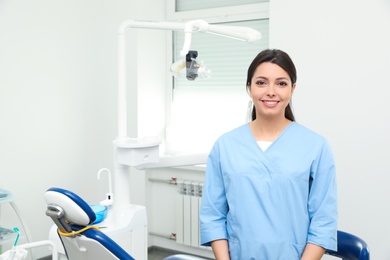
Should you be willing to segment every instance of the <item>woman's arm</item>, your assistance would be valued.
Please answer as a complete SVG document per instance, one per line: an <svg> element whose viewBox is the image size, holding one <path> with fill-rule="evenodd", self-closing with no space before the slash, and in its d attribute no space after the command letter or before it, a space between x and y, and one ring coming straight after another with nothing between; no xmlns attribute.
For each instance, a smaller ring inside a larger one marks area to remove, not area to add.
<svg viewBox="0 0 390 260"><path fill-rule="evenodd" d="M338 216L336 170L333 155L329 143L324 143L321 151L316 160L317 163L313 164L310 170L310 174L311 178L309 186L309 191L308 210L310 222L308 232L307 243L318 245L331 250L337 250L337 228Z"/></svg>
<svg viewBox="0 0 390 260"><path fill-rule="evenodd" d="M216 260L230 260L228 245L228 241L225 239L219 239L221 240L216 240L211 242L211 244Z"/></svg>
<svg viewBox="0 0 390 260"><path fill-rule="evenodd" d="M325 253L325 249L324 248L314 244L308 243L307 242L305 249L301 258L301 260L320 260L324 254Z"/></svg>

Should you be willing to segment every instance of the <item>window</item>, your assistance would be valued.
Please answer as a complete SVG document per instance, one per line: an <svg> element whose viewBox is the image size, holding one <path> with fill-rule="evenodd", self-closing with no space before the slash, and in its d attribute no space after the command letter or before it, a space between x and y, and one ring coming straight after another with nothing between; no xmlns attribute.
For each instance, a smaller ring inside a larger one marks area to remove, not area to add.
<svg viewBox="0 0 390 260"><path fill-rule="evenodd" d="M190 16L185 20L198 19L203 19L210 23L233 26L247 26L262 32L262 39L254 43L247 43L223 37L201 33L192 34L191 49L198 51L197 60L203 61L205 66L212 71L212 77L206 80L198 79L191 81L180 78L174 78L172 84L173 91L170 118L170 124L167 130L167 152L208 152L214 142L221 134L246 122L246 115L249 99L246 89L246 71L253 58L262 50L268 47L268 32L269 24L268 17L260 12L253 14L248 12L247 5L232 8L230 15L226 14L224 19L204 18ZM184 37L183 33L178 32L173 34L172 62L181 59L180 51L183 46ZM194 15L201 14L194 10ZM190 2L183 0L175 2ZM178 5L182 9L188 8ZM254 2L253 0L249 0L246 2Z"/></svg>
<svg viewBox="0 0 390 260"><path fill-rule="evenodd" d="M212 0L214 1L206 0L189 1L187 0L175 0L175 12L190 11L197 10L214 8L227 7L243 5L249 4L253 4L269 2L268 0L239 0L241 1L233 0Z"/></svg>

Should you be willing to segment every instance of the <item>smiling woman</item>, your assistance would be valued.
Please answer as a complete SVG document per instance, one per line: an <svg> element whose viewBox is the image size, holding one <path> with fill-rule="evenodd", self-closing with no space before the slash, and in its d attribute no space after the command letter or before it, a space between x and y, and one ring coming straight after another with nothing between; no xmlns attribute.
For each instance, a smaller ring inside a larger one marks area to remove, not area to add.
<svg viewBox="0 0 390 260"><path fill-rule="evenodd" d="M296 80L296 69L288 54L280 50L264 50L255 57L248 69L247 86L254 105L253 121L222 135L215 143L208 157L200 217L201 235L201 243L206 246L212 246L216 259L321 259L326 249L334 250L337 246L337 197L335 169L332 151L326 139L301 125L295 122L289 103L295 88Z"/></svg>

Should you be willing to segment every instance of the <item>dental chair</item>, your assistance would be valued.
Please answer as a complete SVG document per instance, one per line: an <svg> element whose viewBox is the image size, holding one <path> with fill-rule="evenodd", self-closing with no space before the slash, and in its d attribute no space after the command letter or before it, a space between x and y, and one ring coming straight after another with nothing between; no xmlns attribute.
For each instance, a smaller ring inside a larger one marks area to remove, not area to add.
<svg viewBox="0 0 390 260"><path fill-rule="evenodd" d="M344 232L339 230L338 232L337 230L338 247L337 251L327 250L325 254L338 257L344 260L370 260L370 255L369 251L368 246L365 241L358 237L349 233Z"/></svg>
<svg viewBox="0 0 390 260"><path fill-rule="evenodd" d="M95 211L82 199L77 195L70 191L59 188L49 188L44 195L47 206L46 215L52 218L58 229L58 234L65 250L66 255L69 260L94 260L98 259L107 260L133 260L135 259L131 256L114 241L102 232L93 224L96 219Z"/></svg>

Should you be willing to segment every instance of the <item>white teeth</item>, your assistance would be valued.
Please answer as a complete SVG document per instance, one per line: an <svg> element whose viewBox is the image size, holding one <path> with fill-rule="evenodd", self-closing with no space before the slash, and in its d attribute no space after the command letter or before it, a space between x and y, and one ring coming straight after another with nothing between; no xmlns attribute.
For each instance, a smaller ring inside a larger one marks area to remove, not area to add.
<svg viewBox="0 0 390 260"><path fill-rule="evenodd" d="M273 105L277 103L276 101L266 101L264 102L270 105Z"/></svg>

